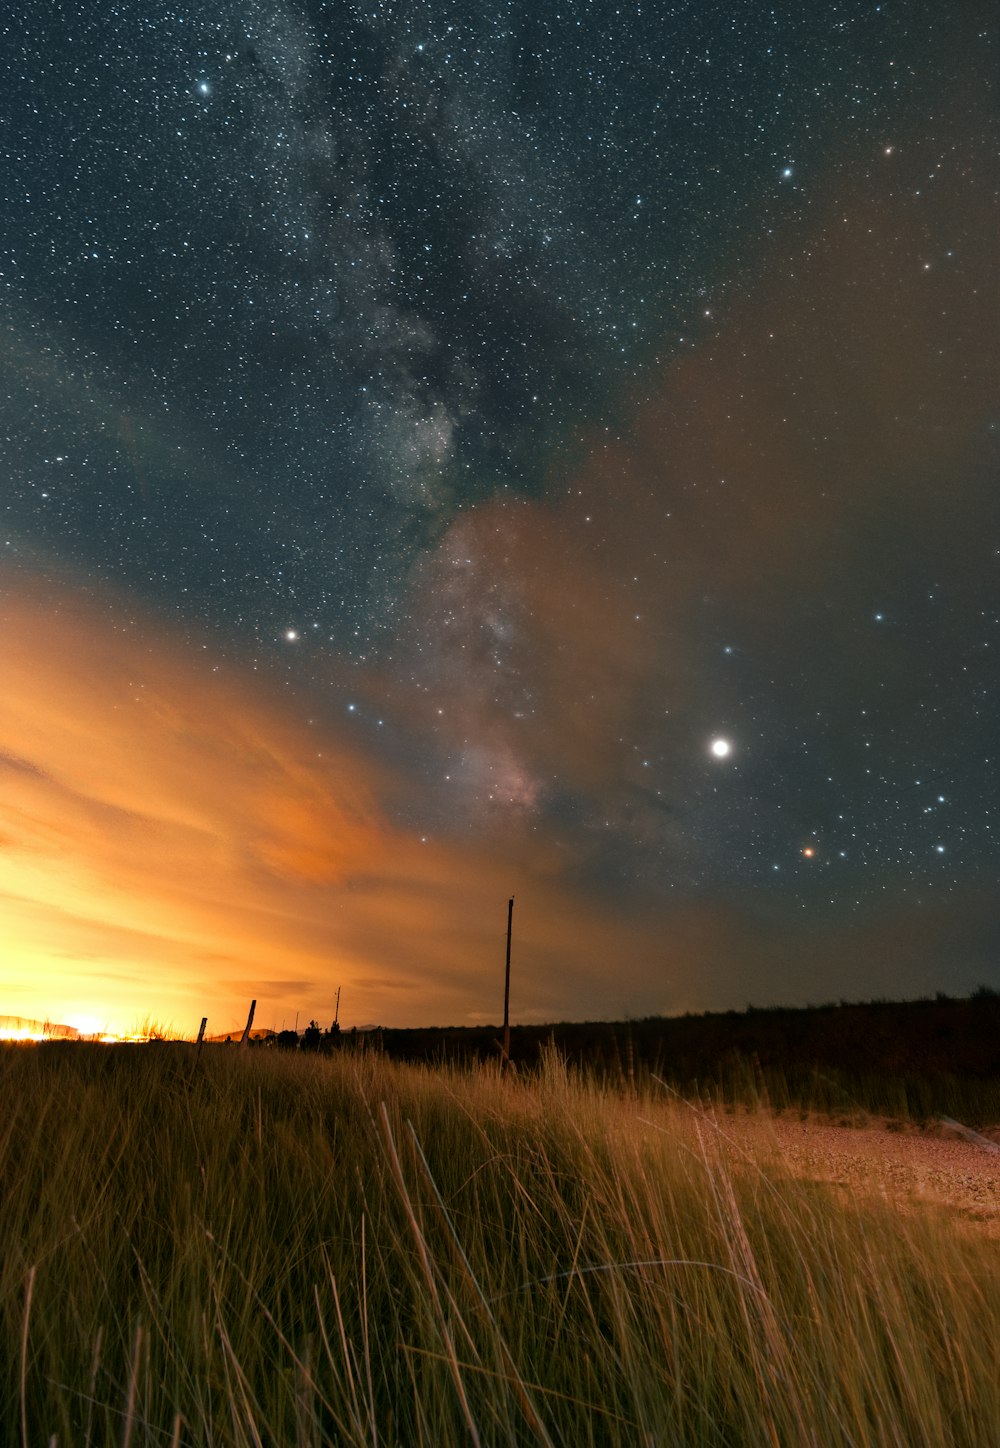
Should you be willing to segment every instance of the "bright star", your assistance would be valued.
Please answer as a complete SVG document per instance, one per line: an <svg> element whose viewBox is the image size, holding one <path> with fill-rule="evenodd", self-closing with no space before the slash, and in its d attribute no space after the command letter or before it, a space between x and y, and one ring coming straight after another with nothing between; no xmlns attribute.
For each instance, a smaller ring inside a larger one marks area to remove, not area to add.
<svg viewBox="0 0 1000 1448"><path fill-rule="evenodd" d="M710 750L713 755L718 758L724 758L731 754L732 749L732 745L730 741L724 738L716 738L711 743Z"/></svg>
<svg viewBox="0 0 1000 1448"><path fill-rule="evenodd" d="M284 632L284 637L287 641L292 642L299 640L299 634L297 630L290 628Z"/></svg>
<svg viewBox="0 0 1000 1448"><path fill-rule="evenodd" d="M199 94L208 97L211 93L211 85L206 81L203 80L198 83L197 88Z"/></svg>

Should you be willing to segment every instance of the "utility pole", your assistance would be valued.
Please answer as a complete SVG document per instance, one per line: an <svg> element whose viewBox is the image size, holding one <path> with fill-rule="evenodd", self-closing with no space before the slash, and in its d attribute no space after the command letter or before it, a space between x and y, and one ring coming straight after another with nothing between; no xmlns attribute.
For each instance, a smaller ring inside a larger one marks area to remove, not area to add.
<svg viewBox="0 0 1000 1448"><path fill-rule="evenodd" d="M506 946L505 984L504 999L504 1028L503 1059L504 1067L509 1063L510 1053L509 1000L512 917L514 898L510 897L508 904L508 916Z"/></svg>

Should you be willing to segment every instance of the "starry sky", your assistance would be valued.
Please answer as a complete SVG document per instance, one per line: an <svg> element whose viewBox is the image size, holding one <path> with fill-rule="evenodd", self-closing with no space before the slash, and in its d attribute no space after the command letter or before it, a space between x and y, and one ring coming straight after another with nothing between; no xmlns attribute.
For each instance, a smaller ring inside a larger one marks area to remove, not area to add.
<svg viewBox="0 0 1000 1448"><path fill-rule="evenodd" d="M0 682L0 1012L125 1029L140 1019L230 1030L256 995L261 1024L329 1016L339 986L344 1023L461 1024L500 1018L507 896L516 896L512 1019L609 1017L1000 986L1000 482L999 23L993 3L584 3L580 0L219 0L189 4L28 0L0 21Z"/></svg>

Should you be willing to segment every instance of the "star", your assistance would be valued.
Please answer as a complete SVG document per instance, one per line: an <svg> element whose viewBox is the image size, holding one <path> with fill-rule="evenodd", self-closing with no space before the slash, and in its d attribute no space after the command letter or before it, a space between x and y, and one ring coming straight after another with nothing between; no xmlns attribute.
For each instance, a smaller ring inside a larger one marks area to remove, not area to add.
<svg viewBox="0 0 1000 1448"><path fill-rule="evenodd" d="M730 741L721 737L717 737L710 743L710 752L717 758L724 758L730 755L732 751L732 745Z"/></svg>

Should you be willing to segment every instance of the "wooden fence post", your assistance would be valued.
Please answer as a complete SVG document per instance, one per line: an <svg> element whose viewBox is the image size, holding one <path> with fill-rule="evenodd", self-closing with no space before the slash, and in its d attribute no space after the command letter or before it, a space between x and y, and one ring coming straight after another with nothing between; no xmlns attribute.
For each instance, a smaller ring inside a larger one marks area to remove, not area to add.
<svg viewBox="0 0 1000 1448"><path fill-rule="evenodd" d="M251 1001L247 1022L245 1027L239 1044L244 1047L248 1046L251 1028L254 1017L256 1005L256 998Z"/></svg>

